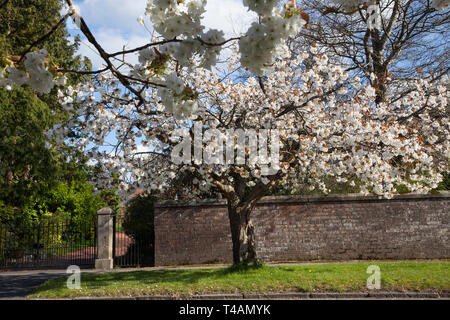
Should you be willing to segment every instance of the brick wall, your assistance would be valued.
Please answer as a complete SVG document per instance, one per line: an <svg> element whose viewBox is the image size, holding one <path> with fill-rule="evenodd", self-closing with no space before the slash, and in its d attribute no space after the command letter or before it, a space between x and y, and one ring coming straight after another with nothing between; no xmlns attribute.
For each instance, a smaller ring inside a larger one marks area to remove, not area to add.
<svg viewBox="0 0 450 320"><path fill-rule="evenodd" d="M322 259L337 260L360 259L403 259L426 258L450 258L449 228L450 206L450 192L441 192L441 194L421 196L417 195L402 195L390 200L380 200L375 197L363 197L354 195L319 197L266 197L259 202L252 214L255 227L258 257L265 261L294 261ZM158 203L155 209L155 266L228 262L232 261L232 248L226 204L224 200L191 201L169 201Z"/></svg>

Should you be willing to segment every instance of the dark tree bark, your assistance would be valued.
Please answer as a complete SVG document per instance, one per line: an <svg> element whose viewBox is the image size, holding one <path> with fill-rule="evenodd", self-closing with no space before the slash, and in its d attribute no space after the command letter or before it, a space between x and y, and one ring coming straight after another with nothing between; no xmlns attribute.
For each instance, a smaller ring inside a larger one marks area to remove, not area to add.
<svg viewBox="0 0 450 320"><path fill-rule="evenodd" d="M267 184L259 183L250 189L245 187L245 180L239 174L231 173L234 182L230 183L224 178L213 174L214 182L222 194L227 200L228 212L233 248L233 263L236 265L243 263L249 264L258 262L256 247L255 229L251 217L252 211L258 201L270 191L273 186L277 184L277 180L279 174L270 177L271 182Z"/></svg>
<svg viewBox="0 0 450 320"><path fill-rule="evenodd" d="M241 176L238 172L231 170L230 172L219 175L211 173L212 181L219 191L227 201L228 211L233 248L233 262L236 266L242 263L249 264L258 262L255 231L251 216L252 211L259 200L271 192L280 182L284 172L280 170L276 173L266 177L266 184L260 181L251 187L247 187L247 180ZM293 142L287 145L282 154L281 161L289 163L293 166L298 166L298 160L295 156L295 152L300 146L300 142Z"/></svg>
<svg viewBox="0 0 450 320"><path fill-rule="evenodd" d="M251 217L251 209L246 205L234 205L228 201L228 211L233 247L233 263L236 265L242 263L247 263L257 261L255 232Z"/></svg>

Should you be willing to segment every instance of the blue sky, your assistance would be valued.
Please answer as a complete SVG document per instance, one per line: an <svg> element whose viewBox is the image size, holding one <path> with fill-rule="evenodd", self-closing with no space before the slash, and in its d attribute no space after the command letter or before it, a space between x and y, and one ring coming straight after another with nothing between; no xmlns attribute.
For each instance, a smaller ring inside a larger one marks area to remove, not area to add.
<svg viewBox="0 0 450 320"><path fill-rule="evenodd" d="M151 24L149 20L145 15L146 0L74 0L79 9L82 16L101 45L105 48L107 52L120 51L124 45L130 48L136 47L145 44L149 42L150 36L149 32L136 21L139 16L143 16L148 27L151 29ZM246 8L242 5L242 0L208 0L206 10L208 11L204 14L203 23L207 28L215 28L224 31L227 36L234 36L246 30L254 15L248 12ZM92 48L87 41L83 41L79 53L90 58L95 68L101 67L101 59ZM80 30L70 21L68 24L68 29L72 35L78 34Z"/></svg>
<svg viewBox="0 0 450 320"><path fill-rule="evenodd" d="M151 22L145 15L145 11L147 0L77 0L73 1L78 8L81 15L98 41L107 52L114 52L122 50L124 45L128 48L134 48L145 44L150 41ZM208 0L205 14L202 21L206 29L213 28L224 31L227 37L232 37L237 35L246 31L251 21L255 19L255 14L248 11L243 5L241 0ZM94 48L85 38L73 22L69 19L67 26L70 34L74 36L80 33L82 42L78 53L89 58L92 61L94 70L102 68L103 62ZM144 27L137 22L139 15L144 18L147 28ZM128 56L128 61L132 63L137 63L137 55ZM113 132L107 137L106 141L115 142L115 138ZM64 8L63 14L67 13L67 8Z"/></svg>

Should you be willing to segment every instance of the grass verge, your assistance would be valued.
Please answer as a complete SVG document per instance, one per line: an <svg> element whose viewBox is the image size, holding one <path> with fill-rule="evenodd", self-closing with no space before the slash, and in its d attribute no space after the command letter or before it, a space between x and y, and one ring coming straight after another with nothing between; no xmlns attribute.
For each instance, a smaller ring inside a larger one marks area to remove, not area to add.
<svg viewBox="0 0 450 320"><path fill-rule="evenodd" d="M81 289L68 289L66 285L67 277L48 281L39 287L29 298L108 297L141 296L149 295L184 296L203 294L237 293L242 294L256 294L298 292L367 292L367 278L371 275L366 273L368 266L377 264L375 261L366 263L338 264L296 266L264 266L252 269L235 269L229 268L178 270L158 270L95 274L81 274ZM381 274L381 290L386 291L409 292L430 291L437 292L450 292L450 263L425 263L401 262L399 263L379 263Z"/></svg>

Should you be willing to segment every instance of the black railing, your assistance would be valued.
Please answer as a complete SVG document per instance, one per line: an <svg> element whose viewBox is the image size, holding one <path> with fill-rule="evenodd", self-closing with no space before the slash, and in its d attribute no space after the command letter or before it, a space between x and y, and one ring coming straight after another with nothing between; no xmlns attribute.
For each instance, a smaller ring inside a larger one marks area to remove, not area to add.
<svg viewBox="0 0 450 320"><path fill-rule="evenodd" d="M49 268L65 268L70 265L77 265L81 267L89 267L94 265L97 252L96 229L97 228L96 217L87 221L74 221L70 220L46 221L36 221L25 223L8 223L0 224L0 269L26 269Z"/></svg>
<svg viewBox="0 0 450 320"><path fill-rule="evenodd" d="M145 267L154 265L154 257L152 249L152 242L150 238L136 239L129 235L127 233L123 226L124 218L123 216L114 216L114 237L113 243L114 265L116 267Z"/></svg>

